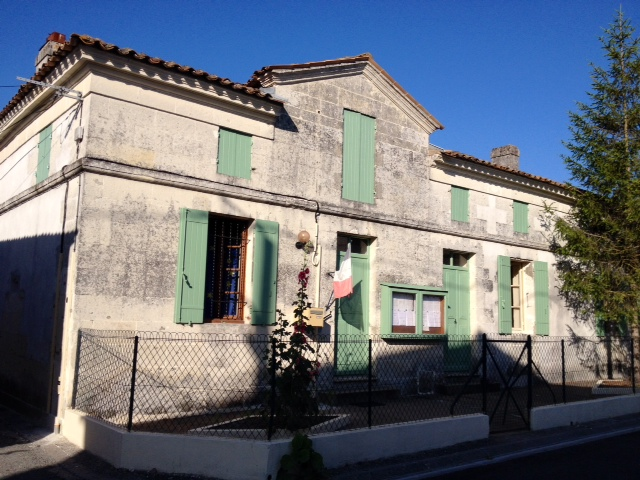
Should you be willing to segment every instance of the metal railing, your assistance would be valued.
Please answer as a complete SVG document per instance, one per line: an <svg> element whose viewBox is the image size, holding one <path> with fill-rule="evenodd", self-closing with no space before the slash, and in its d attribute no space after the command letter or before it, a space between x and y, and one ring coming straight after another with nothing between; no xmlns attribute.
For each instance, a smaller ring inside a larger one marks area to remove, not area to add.
<svg viewBox="0 0 640 480"><path fill-rule="evenodd" d="M292 436L289 432L268 420L274 416L275 380L268 367L271 344L268 335L249 335L243 336L122 331L81 330L79 337L73 407L120 428L137 431L270 439ZM353 429L448 417L454 398L464 391L464 398L456 404L455 415L487 412L487 401L477 384L498 384L488 395L500 396L499 372L514 373L519 353L507 342L497 343L492 353L499 368L487 367L483 378L474 378L473 369L482 356L482 337L405 338L372 336L344 337L322 336L309 339L320 367L312 389L319 406L319 414L305 432L311 434L340 429ZM531 358L536 366L531 380L514 377L509 389L513 398L531 382L531 406L594 399L606 395L635 392L632 341L625 338L532 337ZM496 336L500 340L524 338Z"/></svg>

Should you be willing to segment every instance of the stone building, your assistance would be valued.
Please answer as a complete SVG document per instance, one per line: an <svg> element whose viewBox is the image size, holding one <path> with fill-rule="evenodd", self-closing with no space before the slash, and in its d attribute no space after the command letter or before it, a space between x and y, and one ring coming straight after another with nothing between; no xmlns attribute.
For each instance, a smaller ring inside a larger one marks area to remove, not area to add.
<svg viewBox="0 0 640 480"><path fill-rule="evenodd" d="M444 127L367 54L328 61L265 67L244 84L116 46L88 36L52 34L39 55L37 72L0 113L0 373L4 392L60 418L71 399L79 328L174 332L267 333L278 308L290 313L304 254L296 245L300 231L309 231L313 249L308 258L311 271L310 298L314 306L325 309L324 333L378 335L391 339L496 333L564 335L571 318L558 296L552 258L540 219L545 203L567 212L570 200L562 184L519 171L519 150L511 145L493 150L491 162L431 146L431 135ZM332 277L351 244L354 288L353 296L331 303ZM358 362L342 351L338 335L336 368L345 373L359 370Z"/></svg>

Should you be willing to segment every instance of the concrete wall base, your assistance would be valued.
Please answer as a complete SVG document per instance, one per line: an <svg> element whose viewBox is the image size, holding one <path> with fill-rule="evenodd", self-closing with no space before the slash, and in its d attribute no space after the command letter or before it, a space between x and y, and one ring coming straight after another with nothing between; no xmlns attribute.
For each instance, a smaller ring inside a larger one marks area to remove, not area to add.
<svg viewBox="0 0 640 480"><path fill-rule="evenodd" d="M530 420L531 430L540 430L562 426L566 426L603 419L616 417L640 412L640 394L621 397L609 398L605 398L559 405L537 407L532 409Z"/></svg>
<svg viewBox="0 0 640 480"><path fill-rule="evenodd" d="M290 440L263 441L214 437L144 433L130 433L113 427L73 410L66 410L61 433L74 444L95 454L118 468L146 471L153 469L166 473L209 475L226 480L266 480L269 474L275 480L281 457L290 450ZM327 468L334 468L351 463L379 459L449 446L455 444L487 438L489 434L488 416L478 414L397 425L376 427L371 429L329 433L312 436L314 449L322 454Z"/></svg>

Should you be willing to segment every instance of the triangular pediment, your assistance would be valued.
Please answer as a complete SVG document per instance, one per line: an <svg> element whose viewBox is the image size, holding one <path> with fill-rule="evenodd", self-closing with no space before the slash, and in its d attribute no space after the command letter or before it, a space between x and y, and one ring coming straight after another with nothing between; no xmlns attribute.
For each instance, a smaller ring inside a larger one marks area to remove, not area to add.
<svg viewBox="0 0 640 480"><path fill-rule="evenodd" d="M305 82L320 81L332 78L358 75L362 75L378 88L378 90L429 134L444 127L433 115L416 100L381 67L375 62L370 54L363 54L358 56L323 61L298 64L268 66L254 73L247 85L256 88L268 89L281 85Z"/></svg>

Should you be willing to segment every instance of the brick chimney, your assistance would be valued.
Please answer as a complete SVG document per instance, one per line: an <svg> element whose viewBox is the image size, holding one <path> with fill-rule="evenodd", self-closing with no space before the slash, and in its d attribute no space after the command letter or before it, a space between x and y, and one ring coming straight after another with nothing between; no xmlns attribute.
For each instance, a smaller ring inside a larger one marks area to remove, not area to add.
<svg viewBox="0 0 640 480"><path fill-rule="evenodd" d="M52 32L47 38L46 42L41 48L39 52L35 61L36 72L40 70L40 68L46 64L52 55L54 55L58 48L65 43L66 39L65 35L57 32Z"/></svg>
<svg viewBox="0 0 640 480"><path fill-rule="evenodd" d="M509 145L492 149L491 154L492 163L496 165L508 168L517 171L519 171L520 152L517 146Z"/></svg>

